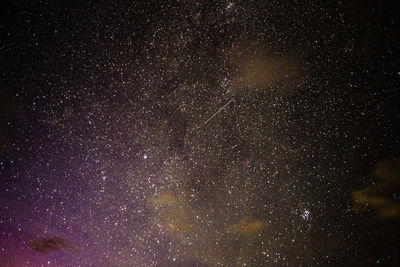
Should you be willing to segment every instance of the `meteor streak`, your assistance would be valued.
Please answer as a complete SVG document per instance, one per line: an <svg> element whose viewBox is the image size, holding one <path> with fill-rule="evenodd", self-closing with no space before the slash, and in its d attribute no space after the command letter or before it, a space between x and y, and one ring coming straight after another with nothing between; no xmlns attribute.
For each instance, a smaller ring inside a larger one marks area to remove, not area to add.
<svg viewBox="0 0 400 267"><path fill-rule="evenodd" d="M234 100L233 98L229 101L221 108L208 119L202 124L204 125L206 124L219 113Z"/></svg>

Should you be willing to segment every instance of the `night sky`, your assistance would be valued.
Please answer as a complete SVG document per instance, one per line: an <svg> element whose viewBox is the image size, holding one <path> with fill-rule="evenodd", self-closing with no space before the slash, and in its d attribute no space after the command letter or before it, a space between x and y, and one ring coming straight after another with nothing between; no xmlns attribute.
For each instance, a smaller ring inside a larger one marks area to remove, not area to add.
<svg viewBox="0 0 400 267"><path fill-rule="evenodd" d="M0 105L0 266L209 266L400 266L400 30L399 11L390 1L269 1L231 0L201 1L197 0L152 1L2 1L0 56L1 60Z"/></svg>

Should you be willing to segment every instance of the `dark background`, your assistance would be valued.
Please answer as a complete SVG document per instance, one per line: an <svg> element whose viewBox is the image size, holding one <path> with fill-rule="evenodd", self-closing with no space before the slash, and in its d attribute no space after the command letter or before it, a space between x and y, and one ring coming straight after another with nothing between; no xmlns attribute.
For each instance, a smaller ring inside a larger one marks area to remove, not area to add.
<svg viewBox="0 0 400 267"><path fill-rule="evenodd" d="M29 261L34 266L49 262L55 266L84 265L111 266L240 266L246 261L249 266L290 265L399 265L399 138L400 120L399 15L393 1L310 1L306 3L282 1L222 1L124 1L99 3L94 1L11 1L3 3L1 20L0 163L0 265L18 266ZM264 59L264 52L277 61L297 66L297 76L287 78L278 66L279 80L243 89L244 67L235 59L243 57L245 63ZM157 230L156 223L181 214L154 211L154 197L165 194L183 195L182 218L193 229ZM236 238L225 232L230 226L262 221L265 227L252 242L239 229ZM358 203L353 192L364 189L363 193L387 199L383 204L374 205L371 199ZM221 202L225 191L236 189L231 206ZM235 100L208 123L202 124L231 99ZM191 216L200 209L201 216L210 218L199 224ZM380 211L388 206L394 209L392 216L382 216ZM223 252L208 253L205 247L223 247Z"/></svg>

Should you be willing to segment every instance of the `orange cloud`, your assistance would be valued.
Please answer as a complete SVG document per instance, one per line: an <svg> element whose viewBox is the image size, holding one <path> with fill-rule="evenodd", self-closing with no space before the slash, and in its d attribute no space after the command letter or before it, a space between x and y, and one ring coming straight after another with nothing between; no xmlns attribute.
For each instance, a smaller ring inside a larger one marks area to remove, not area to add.
<svg viewBox="0 0 400 267"><path fill-rule="evenodd" d="M281 90L286 92L295 90L299 88L301 83L301 66L300 61L296 56L290 55L274 55L265 49L253 47L252 49L240 47L239 48L233 49L231 53L231 63L236 66L239 71L233 81L233 85L238 91L264 89L278 84Z"/></svg>
<svg viewBox="0 0 400 267"><path fill-rule="evenodd" d="M395 158L393 159L389 159L378 163L375 168L372 174L379 180L376 184L367 186L362 189L354 191L352 195L355 202L355 209L360 210L371 209L375 211L380 218L400 218L400 201L395 198L395 194L400 191L400 160Z"/></svg>

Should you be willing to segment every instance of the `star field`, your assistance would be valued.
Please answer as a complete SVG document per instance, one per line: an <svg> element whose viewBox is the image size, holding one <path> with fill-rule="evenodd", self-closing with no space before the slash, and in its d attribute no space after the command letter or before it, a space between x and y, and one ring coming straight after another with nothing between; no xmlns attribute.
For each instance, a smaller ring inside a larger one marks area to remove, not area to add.
<svg viewBox="0 0 400 267"><path fill-rule="evenodd" d="M97 3L91 1L51 2L12 1L3 7L1 53L0 170L0 266L300 266L395 265L399 263L400 182L399 139L400 120L399 69L399 17L391 3L350 1L312 1L308 4L280 1L125 1Z"/></svg>

